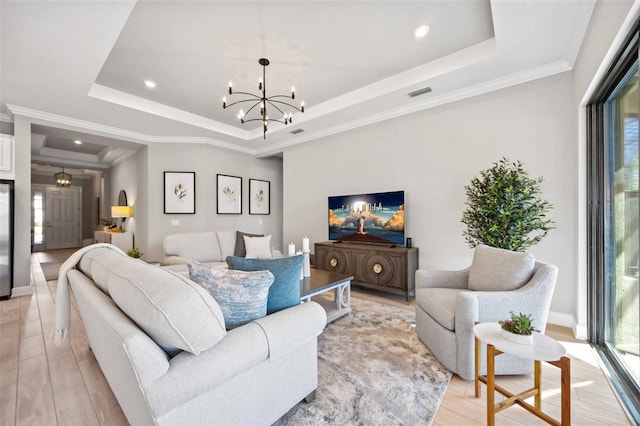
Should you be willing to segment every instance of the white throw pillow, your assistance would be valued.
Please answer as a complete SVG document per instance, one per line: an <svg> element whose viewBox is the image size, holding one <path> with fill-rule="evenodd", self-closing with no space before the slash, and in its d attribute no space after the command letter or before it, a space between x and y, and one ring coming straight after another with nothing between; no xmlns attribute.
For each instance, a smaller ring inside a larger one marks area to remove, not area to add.
<svg viewBox="0 0 640 426"><path fill-rule="evenodd" d="M271 248L271 235L268 235L264 237L251 237L243 236L244 241L245 243L246 253L245 257L251 259L272 259Z"/></svg>
<svg viewBox="0 0 640 426"><path fill-rule="evenodd" d="M121 261L117 269L108 276L108 287L111 297L120 308L125 313L148 335L169 354L174 354L180 349L197 355L213 346L225 337L226 331L223 314L218 304L209 293L200 286L187 278L175 274L167 270L122 256L127 260Z"/></svg>
<svg viewBox="0 0 640 426"><path fill-rule="evenodd" d="M529 253L516 252L484 245L478 245L475 249L472 264L469 272L468 289L478 291L510 291L521 287L531 279L535 262L534 257Z"/></svg>

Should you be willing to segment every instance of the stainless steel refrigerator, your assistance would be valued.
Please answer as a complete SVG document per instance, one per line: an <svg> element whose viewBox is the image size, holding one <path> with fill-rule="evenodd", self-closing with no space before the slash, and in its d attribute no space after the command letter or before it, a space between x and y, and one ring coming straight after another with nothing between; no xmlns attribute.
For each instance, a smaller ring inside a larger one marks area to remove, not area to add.
<svg viewBox="0 0 640 426"><path fill-rule="evenodd" d="M13 230L14 208L14 182L7 180L0 180L0 300L10 298L13 285L13 240L14 234Z"/></svg>

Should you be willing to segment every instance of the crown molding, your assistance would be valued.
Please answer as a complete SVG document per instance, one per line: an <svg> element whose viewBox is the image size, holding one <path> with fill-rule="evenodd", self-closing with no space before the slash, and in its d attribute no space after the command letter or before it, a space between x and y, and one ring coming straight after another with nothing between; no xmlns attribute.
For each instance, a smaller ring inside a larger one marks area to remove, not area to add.
<svg viewBox="0 0 640 426"><path fill-rule="evenodd" d="M262 157L272 155L292 146L315 140L324 137L380 122L416 112L498 90L571 70L569 64L565 61L556 61L536 68L504 76L497 79L465 88L445 95L437 96L421 101L366 117L307 134L294 141L287 141L256 150L255 156Z"/></svg>
<svg viewBox="0 0 640 426"><path fill-rule="evenodd" d="M13 123L13 121L12 117L7 114L3 113L0 113L0 121L9 123Z"/></svg>
<svg viewBox="0 0 640 426"><path fill-rule="evenodd" d="M180 109L156 102L137 96L98 84L93 84L89 91L88 96L129 108L173 120L247 141L249 138L249 131L245 130L216 121Z"/></svg>
<svg viewBox="0 0 640 426"><path fill-rule="evenodd" d="M6 106L13 115L21 115L32 119L36 124L53 125L71 130L84 132L128 141L146 145L154 143L176 143L205 144L260 157L268 156L281 152L287 148L335 134L431 108L542 78L571 70L570 64L565 61L561 60L524 71L507 75L494 80L475 85L444 95L432 97L422 101L414 102L408 105L393 109L303 135L299 138L256 148L251 148L236 144L205 137L169 136L155 136L101 124L8 104Z"/></svg>
<svg viewBox="0 0 640 426"><path fill-rule="evenodd" d="M5 105L14 116L17 115L24 116L31 119L35 124L48 125L53 125L60 128L108 137L146 145L153 143L183 143L206 144L221 148L228 149L254 155L256 150L227 142L205 137L167 136L155 136L101 124L50 113L9 104Z"/></svg>

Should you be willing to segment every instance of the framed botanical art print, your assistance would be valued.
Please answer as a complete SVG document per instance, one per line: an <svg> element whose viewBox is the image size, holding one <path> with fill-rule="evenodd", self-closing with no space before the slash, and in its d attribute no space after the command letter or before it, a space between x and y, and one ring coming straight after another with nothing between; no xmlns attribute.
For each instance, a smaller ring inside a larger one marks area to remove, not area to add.
<svg viewBox="0 0 640 426"><path fill-rule="evenodd" d="M164 214L195 214L195 172L164 172Z"/></svg>
<svg viewBox="0 0 640 426"><path fill-rule="evenodd" d="M221 174L217 174L217 214L242 214L242 178L240 177L225 175Z"/></svg>
<svg viewBox="0 0 640 426"><path fill-rule="evenodd" d="M270 183L269 181L254 179L249 179L249 214L258 215L270 215Z"/></svg>

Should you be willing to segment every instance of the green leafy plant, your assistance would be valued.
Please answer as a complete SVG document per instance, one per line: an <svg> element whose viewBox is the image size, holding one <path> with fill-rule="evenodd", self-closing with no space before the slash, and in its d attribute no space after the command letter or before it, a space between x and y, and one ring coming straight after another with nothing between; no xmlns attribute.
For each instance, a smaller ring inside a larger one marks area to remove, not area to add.
<svg viewBox="0 0 640 426"><path fill-rule="evenodd" d="M526 314L520 313L517 315L512 311L510 311L510 319L506 320L501 320L498 322L504 330L515 334L522 335L531 335L534 331L538 331L533 326L533 321L531 318L531 314Z"/></svg>
<svg viewBox="0 0 640 426"><path fill-rule="evenodd" d="M514 251L524 251L531 246L536 244L554 228L554 222L547 218L547 213L553 208L552 204L540 197L542 178L531 179L520 162L511 162L505 157L490 168L481 172L465 189L467 197L466 209L463 213L462 221L467 227L463 234L471 248L481 244Z"/></svg>
<svg viewBox="0 0 640 426"><path fill-rule="evenodd" d="M101 224L105 227L112 229L117 227L117 223L116 223L115 219L111 218L101 218L100 221Z"/></svg>
<svg viewBox="0 0 640 426"><path fill-rule="evenodd" d="M139 258L144 254L140 249L136 247L137 248L130 249L127 251L127 255L133 258Z"/></svg>

